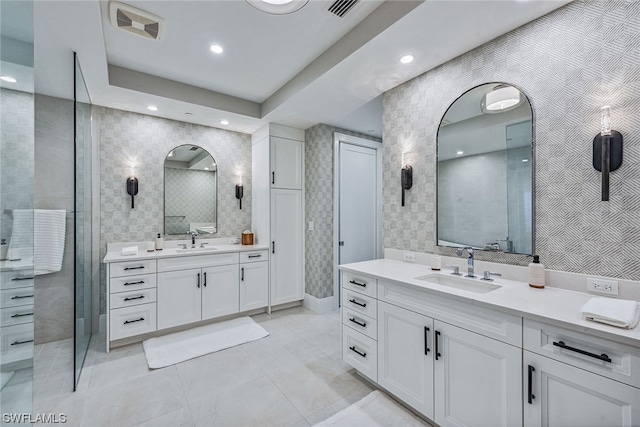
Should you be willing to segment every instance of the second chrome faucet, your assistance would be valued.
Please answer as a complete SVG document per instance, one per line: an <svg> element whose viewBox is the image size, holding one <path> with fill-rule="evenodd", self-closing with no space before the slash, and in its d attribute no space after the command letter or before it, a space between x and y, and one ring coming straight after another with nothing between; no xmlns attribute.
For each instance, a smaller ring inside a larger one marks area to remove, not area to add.
<svg viewBox="0 0 640 427"><path fill-rule="evenodd" d="M456 255L459 256L463 256L464 251L466 250L468 255L467 262L467 274L465 277L475 278L474 271L474 251L472 247L461 247L456 250Z"/></svg>

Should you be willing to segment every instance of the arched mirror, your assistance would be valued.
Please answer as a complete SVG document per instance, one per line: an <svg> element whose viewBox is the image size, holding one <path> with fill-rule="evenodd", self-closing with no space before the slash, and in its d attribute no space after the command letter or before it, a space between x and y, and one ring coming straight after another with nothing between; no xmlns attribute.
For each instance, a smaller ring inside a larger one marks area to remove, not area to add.
<svg viewBox="0 0 640 427"><path fill-rule="evenodd" d="M200 234L212 234L217 232L217 165L212 156L204 149L195 145L185 144L174 148L168 154L164 163L164 231L166 235L184 234L191 230L195 230Z"/></svg>
<svg viewBox="0 0 640 427"><path fill-rule="evenodd" d="M462 94L446 111L439 126L437 138L437 237L439 246L468 246L479 249L526 254L533 254L533 135L532 108L526 96L515 87L502 83L491 83L478 86Z"/></svg>

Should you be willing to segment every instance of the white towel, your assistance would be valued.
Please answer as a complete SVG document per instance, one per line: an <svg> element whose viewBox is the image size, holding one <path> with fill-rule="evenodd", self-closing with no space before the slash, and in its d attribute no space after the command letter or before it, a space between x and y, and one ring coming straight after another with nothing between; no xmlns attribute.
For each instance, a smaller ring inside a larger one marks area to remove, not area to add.
<svg viewBox="0 0 640 427"><path fill-rule="evenodd" d="M620 327L630 329L636 326L640 318L640 309L637 301L608 298L596 298L592 298L583 305L581 312L585 319Z"/></svg>
<svg viewBox="0 0 640 427"><path fill-rule="evenodd" d="M129 246L131 247L126 247L122 248L121 253L124 256L138 255L138 247L136 246Z"/></svg>
<svg viewBox="0 0 640 427"><path fill-rule="evenodd" d="M32 257L33 253L34 231L34 211L31 209L14 209L12 212L12 230L7 255L7 259L11 260L15 260Z"/></svg>
<svg viewBox="0 0 640 427"><path fill-rule="evenodd" d="M65 241L66 225L66 210L46 210L34 209L34 275L40 275L60 271L62 267Z"/></svg>

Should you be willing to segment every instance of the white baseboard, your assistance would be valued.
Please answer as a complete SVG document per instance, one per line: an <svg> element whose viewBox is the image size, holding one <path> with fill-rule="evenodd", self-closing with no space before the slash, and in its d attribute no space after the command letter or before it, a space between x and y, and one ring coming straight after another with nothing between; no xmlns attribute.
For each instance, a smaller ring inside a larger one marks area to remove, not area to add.
<svg viewBox="0 0 640 427"><path fill-rule="evenodd" d="M315 313L320 314L330 312L338 308L334 303L334 296L323 298L321 299L306 293L305 293L303 302L303 306L309 309Z"/></svg>

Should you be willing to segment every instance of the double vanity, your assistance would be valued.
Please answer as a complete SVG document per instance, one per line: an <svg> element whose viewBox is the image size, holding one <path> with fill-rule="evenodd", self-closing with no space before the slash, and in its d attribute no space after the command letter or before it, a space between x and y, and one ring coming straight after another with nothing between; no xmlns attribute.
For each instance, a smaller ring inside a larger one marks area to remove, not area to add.
<svg viewBox="0 0 640 427"><path fill-rule="evenodd" d="M457 277L445 272L434 272L427 266L386 259L342 265L342 358L360 373L426 417L441 426L640 426L640 328L628 330L582 320L579 309L592 295L554 288L532 289L525 283L502 279L490 281Z"/></svg>
<svg viewBox="0 0 640 427"><path fill-rule="evenodd" d="M109 247L104 261L107 265L107 350L116 342L138 341L155 332L194 325L200 322L238 314L264 311L269 305L269 252L267 246L214 244L191 248L170 247L161 251L149 252L139 250L137 255L127 256L121 255L122 244L114 244ZM140 248L147 246L139 244Z"/></svg>

